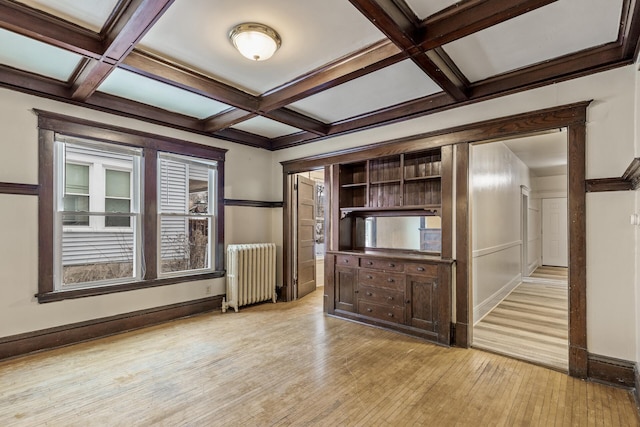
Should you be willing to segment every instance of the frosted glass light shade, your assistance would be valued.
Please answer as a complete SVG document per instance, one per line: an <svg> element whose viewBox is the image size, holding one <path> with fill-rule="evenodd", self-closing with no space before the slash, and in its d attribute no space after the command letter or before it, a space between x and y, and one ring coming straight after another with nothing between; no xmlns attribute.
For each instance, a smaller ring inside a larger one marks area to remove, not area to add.
<svg viewBox="0 0 640 427"><path fill-rule="evenodd" d="M258 61L262 61L271 57L281 45L281 40L278 34L272 29L262 24L254 23L245 23L237 26L232 29L229 34L229 38L236 49L245 57L251 60Z"/></svg>

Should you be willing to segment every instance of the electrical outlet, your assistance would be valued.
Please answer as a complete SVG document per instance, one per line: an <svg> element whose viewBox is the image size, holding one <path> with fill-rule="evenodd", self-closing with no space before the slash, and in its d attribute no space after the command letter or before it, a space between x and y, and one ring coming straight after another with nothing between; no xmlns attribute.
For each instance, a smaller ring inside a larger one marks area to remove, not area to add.
<svg viewBox="0 0 640 427"><path fill-rule="evenodd" d="M205 293L206 295L210 295L211 293L211 285L207 285L205 289Z"/></svg>

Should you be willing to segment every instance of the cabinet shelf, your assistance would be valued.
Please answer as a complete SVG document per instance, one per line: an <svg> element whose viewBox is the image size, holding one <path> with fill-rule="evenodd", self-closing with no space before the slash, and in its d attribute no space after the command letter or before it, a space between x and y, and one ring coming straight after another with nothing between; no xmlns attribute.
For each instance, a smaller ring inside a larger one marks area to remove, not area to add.
<svg viewBox="0 0 640 427"><path fill-rule="evenodd" d="M374 181L370 182L370 185L375 185L394 184L400 184L401 180L397 179L392 179L394 180L386 180Z"/></svg>
<svg viewBox="0 0 640 427"><path fill-rule="evenodd" d="M430 180L434 180L441 179L441 175L433 175L429 176L417 177L405 178L404 181L406 182L423 181Z"/></svg>
<svg viewBox="0 0 640 427"><path fill-rule="evenodd" d="M341 187L342 188L351 188L364 187L368 184L364 182L362 183L361 183L342 184Z"/></svg>
<svg viewBox="0 0 640 427"><path fill-rule="evenodd" d="M391 213L396 212L400 215L404 212L405 214L409 212L421 213L425 216L435 215L439 215L441 210L441 205L431 204L433 205L409 205L403 206L381 207L364 207L360 206L354 207L340 207L340 217L341 219L353 213L363 214L366 213L383 213L387 212Z"/></svg>

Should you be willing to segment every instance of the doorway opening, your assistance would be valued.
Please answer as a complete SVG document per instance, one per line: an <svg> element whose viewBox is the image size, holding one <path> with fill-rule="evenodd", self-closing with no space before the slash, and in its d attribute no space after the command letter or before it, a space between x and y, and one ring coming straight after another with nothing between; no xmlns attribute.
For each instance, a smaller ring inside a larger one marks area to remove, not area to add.
<svg viewBox="0 0 640 427"><path fill-rule="evenodd" d="M550 367L565 372L569 370L568 255L567 164L567 129L560 129L549 132L470 146L470 175L472 247L473 331L472 346Z"/></svg>
<svg viewBox="0 0 640 427"><path fill-rule="evenodd" d="M325 207L326 197L324 169L298 173L292 176L290 193L292 197L292 222L290 226L293 235L292 256L292 275L293 281L292 300L299 299L324 286L325 223Z"/></svg>

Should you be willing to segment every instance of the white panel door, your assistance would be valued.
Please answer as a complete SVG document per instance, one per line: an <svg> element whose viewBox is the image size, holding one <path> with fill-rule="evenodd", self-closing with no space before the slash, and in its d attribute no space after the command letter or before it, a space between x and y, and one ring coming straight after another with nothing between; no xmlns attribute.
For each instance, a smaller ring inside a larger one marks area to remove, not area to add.
<svg viewBox="0 0 640 427"><path fill-rule="evenodd" d="M555 198L551 199L542 199L542 214L543 218L542 225L542 244L543 248L542 255L542 261L543 265L568 267L568 244L567 225L568 221L567 204L567 198Z"/></svg>

